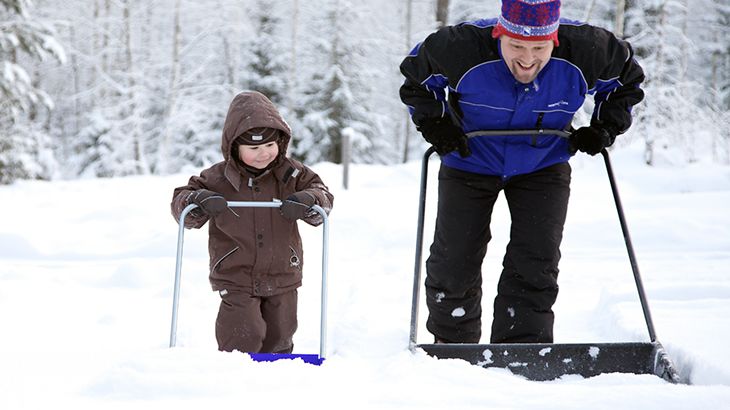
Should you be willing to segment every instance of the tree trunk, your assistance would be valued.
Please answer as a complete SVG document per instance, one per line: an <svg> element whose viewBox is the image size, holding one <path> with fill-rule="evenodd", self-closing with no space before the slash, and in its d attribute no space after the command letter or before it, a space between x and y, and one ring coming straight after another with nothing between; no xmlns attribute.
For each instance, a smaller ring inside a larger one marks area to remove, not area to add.
<svg viewBox="0 0 730 410"><path fill-rule="evenodd" d="M72 53L70 58L73 82L72 87L73 87L74 97L72 101L73 109L72 129L69 135L76 135L79 131L80 126L79 123L79 119L81 115L79 107L79 96L81 93L81 89L80 85L81 79L80 67L78 61L77 53ZM76 31L74 25L70 25L69 28L70 44L77 44Z"/></svg>
<svg viewBox="0 0 730 410"><path fill-rule="evenodd" d="M229 30L222 30L220 34L223 48L223 55L225 68L225 72L224 74L228 85L231 90L235 90L239 87L238 80L236 73L237 58L235 58L235 54L232 49L230 38L232 37L236 38L236 31L230 34ZM219 0L215 2L219 10L224 10L222 2ZM176 25L179 25L179 15L176 19ZM181 28L176 27L176 31ZM179 1L176 6L179 7Z"/></svg>
<svg viewBox="0 0 730 410"><path fill-rule="evenodd" d="M586 9L585 15L583 21L588 22L590 21L595 4L595 0L591 0L587 6Z"/></svg>
<svg viewBox="0 0 730 410"><path fill-rule="evenodd" d="M289 112L294 112L295 108L294 100L295 98L295 90L298 86L297 69L298 68L297 61L297 46L299 11L299 0L294 0L292 5L291 22L291 54L290 69L288 85L286 92L286 104Z"/></svg>
<svg viewBox="0 0 730 410"><path fill-rule="evenodd" d="M409 53L413 46L412 41L412 0L406 0L405 27L405 37L406 53ZM403 155L402 160L404 164L409 160L409 148L411 125L410 115L406 109L406 114L404 124L404 133Z"/></svg>
<svg viewBox="0 0 730 410"><path fill-rule="evenodd" d="M616 7L616 12L614 26L614 34L620 38L624 38L625 16L626 4L626 0L617 0Z"/></svg>
<svg viewBox="0 0 730 410"><path fill-rule="evenodd" d="M101 38L102 34L98 28L97 24L99 23L101 10L100 4L100 0L94 0L93 18L92 23L94 27L92 34L92 46L91 55L98 56L98 54L101 49ZM98 78L100 78L100 71L101 69L99 64L94 64L93 69L88 75L88 80L87 84L95 84ZM70 27L71 44L77 44L73 34L73 26ZM76 62L72 60L72 69L74 73L78 72L78 67ZM91 106L96 106L95 102L96 94L92 94L90 100ZM73 60L75 53L71 55Z"/></svg>
<svg viewBox="0 0 730 410"><path fill-rule="evenodd" d="M689 4L688 0L682 0L682 31L684 39L692 37L692 33L689 33L688 27L689 13L688 15ZM689 64L689 53L681 53L681 81L684 82L687 77L688 68Z"/></svg>
<svg viewBox="0 0 730 410"><path fill-rule="evenodd" d="M658 12L657 30L656 53L655 78L661 81L665 78L664 71L664 63L663 59L664 53L664 49L663 45L666 40L666 10L664 5L660 5ZM645 163L650 166L654 166L654 150L656 149L654 138L651 134L652 130L651 128L647 130L645 149Z"/></svg>
<svg viewBox="0 0 730 410"><path fill-rule="evenodd" d="M103 76L109 73L109 59L107 55L109 45L110 23L111 3L110 5L111 0L104 0L104 12L102 18L103 18L101 44L100 51L102 60L101 63L101 72ZM104 104L106 95L106 87L102 85L100 92L100 98Z"/></svg>
<svg viewBox="0 0 730 410"><path fill-rule="evenodd" d="M351 147L350 134L349 130L342 133L342 165L343 169L342 184L343 189L346 190L349 188L349 171L351 159Z"/></svg>
<svg viewBox="0 0 730 410"><path fill-rule="evenodd" d="M148 168L143 145L139 121L136 115L138 109L138 105L135 74L135 67L133 57L132 35L131 0L124 0L123 7L124 43L125 47L124 51L126 71L128 78L128 91L127 95L130 101L128 114L131 119L131 123L128 127L131 133L130 138L132 142L135 167L135 172L142 174L148 174Z"/></svg>
<svg viewBox="0 0 730 410"><path fill-rule="evenodd" d="M334 163L341 164L343 159L342 156L343 152L342 148L342 134L344 126L341 121L343 117L343 108L341 104L333 104L329 117L334 120L335 124L329 133L330 139L330 145L329 160ZM330 53L330 67L341 66L340 42L342 33L340 29L340 1L338 0L334 3L334 8L331 15L332 20L333 36ZM338 90L342 85L339 78L333 80L337 82L329 87L333 91Z"/></svg>
<svg viewBox="0 0 730 410"><path fill-rule="evenodd" d="M448 24L448 16L449 0L436 0L436 20L438 23L438 27L442 27Z"/></svg>
<svg viewBox="0 0 730 410"><path fill-rule="evenodd" d="M157 163L156 165L157 173L164 174L170 171L168 164L169 149L172 131L171 127L172 119L175 114L179 90L179 80L181 76L180 52L181 34L180 14L181 4L181 0L176 0L174 8L173 37L170 78L168 89L168 97L166 102L165 111L163 118L165 122L162 138L158 148Z"/></svg>

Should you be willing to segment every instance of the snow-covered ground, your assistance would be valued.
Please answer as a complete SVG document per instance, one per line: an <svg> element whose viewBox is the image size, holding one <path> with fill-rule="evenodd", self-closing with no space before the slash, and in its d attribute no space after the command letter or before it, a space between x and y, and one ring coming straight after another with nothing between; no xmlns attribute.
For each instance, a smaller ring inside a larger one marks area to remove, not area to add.
<svg viewBox="0 0 730 410"><path fill-rule="evenodd" d="M188 175L47 182L21 182L0 188L0 333L0 409L193 409L225 407L254 408L496 409L730 409L730 237L730 168L705 163L677 168L642 166L638 147L618 150L612 159L658 336L690 385L671 385L652 375L607 374L587 379L572 375L551 382L531 382L500 369L482 369L458 360L438 360L407 350L409 329L420 162L396 166L356 165L350 169L350 190L341 189L341 167L329 163L314 166L336 195L331 217L327 360L319 367L296 361L257 363L240 354L217 352L213 331L219 298L207 285L206 229L186 232L176 349L169 347L177 227L168 210L172 188L186 182ZM648 337L602 160L581 155L573 160L573 186L561 266L561 293L556 307L556 342L648 341ZM305 283L300 292L300 328L295 339L295 352L318 353L321 229L302 226L306 257ZM485 262L485 340L509 225L505 202L500 199L493 222L494 239ZM433 227L437 158L431 162L425 245L429 245ZM421 306L419 342L431 342L424 328L426 308Z"/></svg>

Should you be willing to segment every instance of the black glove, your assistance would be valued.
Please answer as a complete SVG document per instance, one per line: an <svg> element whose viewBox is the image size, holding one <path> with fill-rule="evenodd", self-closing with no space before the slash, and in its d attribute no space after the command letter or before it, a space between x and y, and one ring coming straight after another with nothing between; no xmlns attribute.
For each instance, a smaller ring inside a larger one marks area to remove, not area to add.
<svg viewBox="0 0 730 410"><path fill-rule="evenodd" d="M283 217L289 220L294 221L305 218L309 213L316 201L313 195L303 191L299 191L291 195L284 201L282 203L280 207L280 211Z"/></svg>
<svg viewBox="0 0 730 410"><path fill-rule="evenodd" d="M431 144L439 155L444 155L457 150L462 158L469 156L471 152L468 146L467 138L462 129L454 124L449 118L425 119L418 129L422 134L425 140Z"/></svg>
<svg viewBox="0 0 730 410"><path fill-rule="evenodd" d="M204 189L200 189L195 191L190 198L189 203L197 204L201 212L211 217L215 217L223 212L228 208L226 199L219 193Z"/></svg>
<svg viewBox="0 0 730 410"><path fill-rule="evenodd" d="M569 138L572 151L582 151L592 156L597 154L607 147L613 144L617 134L616 130L611 126L590 125L592 126L582 127L573 132Z"/></svg>

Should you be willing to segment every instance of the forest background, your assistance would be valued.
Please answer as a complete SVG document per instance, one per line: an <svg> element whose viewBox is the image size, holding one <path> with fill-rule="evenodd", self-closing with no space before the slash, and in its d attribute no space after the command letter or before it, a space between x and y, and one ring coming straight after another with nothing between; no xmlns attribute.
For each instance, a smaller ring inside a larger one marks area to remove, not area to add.
<svg viewBox="0 0 730 410"><path fill-rule="evenodd" d="M424 146L397 94L403 79L397 66L412 47L441 25L498 16L500 0L279 0L34 0L0 0L0 183L8 184L18 179L65 179L172 173L197 170L220 160L220 130L230 101L240 90L253 89L265 93L277 104L294 131L290 154L308 163L344 162L395 164L419 158ZM646 166L712 162L730 165L730 0L576 0L562 2L562 16L604 27L631 42L647 76L645 101L634 109L634 126L616 142L615 147L642 140ZM589 120L593 102L590 98L573 122L580 126Z"/></svg>

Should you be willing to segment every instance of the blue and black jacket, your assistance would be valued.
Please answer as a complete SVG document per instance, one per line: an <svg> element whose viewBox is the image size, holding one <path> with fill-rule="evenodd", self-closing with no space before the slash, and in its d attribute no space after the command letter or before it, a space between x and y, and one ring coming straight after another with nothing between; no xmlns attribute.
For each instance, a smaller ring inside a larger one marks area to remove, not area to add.
<svg viewBox="0 0 730 410"><path fill-rule="evenodd" d="M644 98L640 85L644 78L643 70L634 59L630 45L604 29L573 21L561 19L558 35L560 45L553 50L551 58L532 83L524 84L517 82L501 56L498 39L492 38L492 30L496 24L496 19L463 23L443 28L429 36L406 57L400 67L406 79L400 90L401 99L408 106L414 123L418 126L428 119L449 118L461 125L465 133L482 130L545 128L550 129L569 129L574 114L581 108L587 94L595 94L595 107L591 124L609 126L621 133L631 126L631 108ZM528 173L570 159L568 140L555 136L526 137L504 136L484 136L469 139L472 156L462 158L455 152L441 158L445 165L468 172L500 176L505 179L515 175Z"/></svg>

